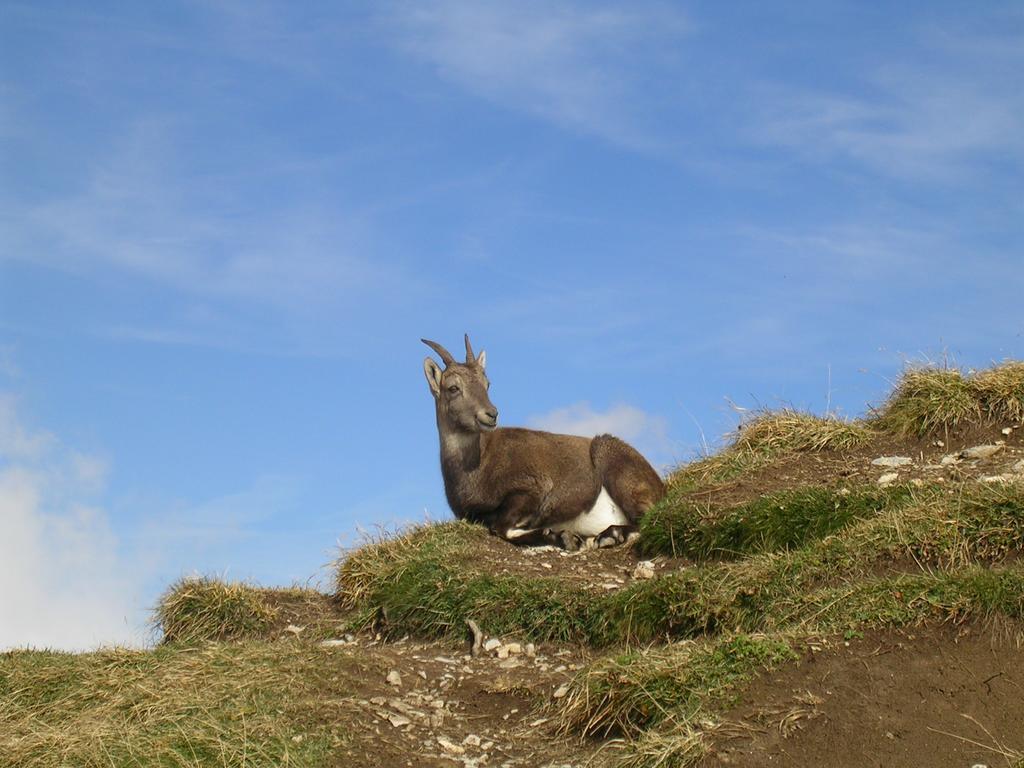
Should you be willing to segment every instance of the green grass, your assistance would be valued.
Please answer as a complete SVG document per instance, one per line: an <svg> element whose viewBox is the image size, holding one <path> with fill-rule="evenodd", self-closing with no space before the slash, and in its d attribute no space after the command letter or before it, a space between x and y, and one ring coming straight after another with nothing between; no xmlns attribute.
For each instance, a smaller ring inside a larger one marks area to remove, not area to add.
<svg viewBox="0 0 1024 768"><path fill-rule="evenodd" d="M84 654L70 654L42 651L19 651L0 654L0 759L5 767L46 768L57 765L84 768L151 766L166 768L289 766L323 765L331 755L351 741L344 719L350 717L349 682L331 661L330 653L310 646L248 642L191 647L166 645L147 652L113 650Z"/></svg>
<svg viewBox="0 0 1024 768"><path fill-rule="evenodd" d="M496 576L468 568L458 552L469 543L451 535L453 528L433 532L424 528L412 534L426 542L424 547L402 545L383 560L374 553L375 571L358 562L359 551L342 563L339 579L344 588L347 576L361 580L350 589L361 597L353 602L357 626L375 626L395 635L410 634L428 637L463 636L466 619L474 619L489 633L518 634L529 639L580 642L602 647L622 643L639 644L739 630L749 632L768 631L803 622L819 609L816 590L890 571L954 570L975 564L996 564L1024 545L1024 489L980 486L957 494L924 492L829 535L793 549L764 552L733 561L709 562L640 582L608 595L554 578ZM865 618L851 609L849 624L854 626ZM805 520L796 518L802 532ZM829 614L838 623L841 615Z"/></svg>
<svg viewBox="0 0 1024 768"><path fill-rule="evenodd" d="M684 556L699 560L735 558L751 554L796 548L841 529L855 521L872 516L881 510L899 507L911 500L913 489L909 486L895 486L883 489L871 485L843 490L814 486L768 494L747 503L725 510L711 511L684 493L671 493L641 520L639 549L646 555Z"/></svg>
<svg viewBox="0 0 1024 768"><path fill-rule="evenodd" d="M604 658L589 667L576 678L565 703L558 714L561 731L593 736L625 735L634 737L667 719L694 721L711 707L725 704L737 686L759 673L797 657L789 643L783 638L750 636L739 634L702 641L644 649Z"/></svg>

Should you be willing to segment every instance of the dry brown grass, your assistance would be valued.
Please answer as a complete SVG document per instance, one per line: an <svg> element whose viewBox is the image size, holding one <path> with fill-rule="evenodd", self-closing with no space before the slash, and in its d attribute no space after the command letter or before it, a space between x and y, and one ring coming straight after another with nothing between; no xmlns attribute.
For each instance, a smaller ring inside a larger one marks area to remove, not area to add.
<svg viewBox="0 0 1024 768"><path fill-rule="evenodd" d="M970 377L971 384L979 399L985 412L991 420L1019 423L1024 422L1024 362L1010 361L986 370L979 371Z"/></svg>
<svg viewBox="0 0 1024 768"><path fill-rule="evenodd" d="M1024 418L1024 362L1009 361L975 373L966 374L957 369L926 367L908 369L901 378L895 391L883 407L874 423L880 428L900 436L924 436L956 430L965 426L986 425L1001 422L1020 423Z"/></svg>
<svg viewBox="0 0 1024 768"><path fill-rule="evenodd" d="M771 464L778 458L801 452L815 452L829 450L850 450L868 444L874 435L872 428L863 422L845 420L830 416L823 417L791 409L764 411L741 423L728 446L720 452L682 466L672 473L667 480L669 490L695 485L700 486L729 480Z"/></svg>
<svg viewBox="0 0 1024 768"><path fill-rule="evenodd" d="M827 450L850 450L867 444L873 435L871 429L861 422L843 420L835 417L822 417L790 409L762 413L741 425L733 444L735 448L756 452L760 451L776 454L791 452L813 452Z"/></svg>
<svg viewBox="0 0 1024 768"><path fill-rule="evenodd" d="M345 723L352 715L349 681L332 661L330 652L313 646L296 644L232 643L198 647L164 646L145 652L113 650L84 654L25 651L0 654L0 765L22 768L51 768L58 766L93 768L160 766L166 768L244 768L322 764L327 755L351 741Z"/></svg>
<svg viewBox="0 0 1024 768"><path fill-rule="evenodd" d="M246 583L230 583L211 578L186 578L172 585L161 598L156 609L155 623L162 632L163 642L194 642L202 640L224 640L251 637L266 632L278 615L275 607L266 600L262 590Z"/></svg>

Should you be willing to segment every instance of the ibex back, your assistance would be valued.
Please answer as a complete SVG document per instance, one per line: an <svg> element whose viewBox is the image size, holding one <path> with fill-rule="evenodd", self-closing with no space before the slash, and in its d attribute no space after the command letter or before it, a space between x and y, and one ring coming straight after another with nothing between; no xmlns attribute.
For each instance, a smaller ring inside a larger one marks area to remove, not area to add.
<svg viewBox="0 0 1024 768"><path fill-rule="evenodd" d="M484 351L475 357L467 334L465 363L458 363L442 345L423 339L442 359L443 369L429 356L424 361L424 371L435 401L440 443L441 465L447 499L456 517L486 525L492 533L517 544L555 544L571 550L587 545L609 546L626 541L642 515L665 494L663 482L649 463L632 447L610 434L589 438L516 428L497 428L498 411L489 398Z"/></svg>

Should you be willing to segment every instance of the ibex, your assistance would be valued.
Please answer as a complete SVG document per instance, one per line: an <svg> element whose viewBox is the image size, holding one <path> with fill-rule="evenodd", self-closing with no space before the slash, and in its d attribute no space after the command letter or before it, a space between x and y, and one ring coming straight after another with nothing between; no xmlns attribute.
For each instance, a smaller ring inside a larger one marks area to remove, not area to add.
<svg viewBox="0 0 1024 768"><path fill-rule="evenodd" d="M421 339L443 359L444 370L429 356L424 361L424 372L435 401L443 479L448 503L457 518L486 525L493 534L519 545L554 544L573 551L585 545L608 546L624 542L636 529L640 517L664 495L664 485L658 474L636 450L611 434L589 438L518 428L496 428L498 412L488 396L489 382L485 372L486 352L475 356L466 334L466 363L458 363L446 349L434 341Z"/></svg>

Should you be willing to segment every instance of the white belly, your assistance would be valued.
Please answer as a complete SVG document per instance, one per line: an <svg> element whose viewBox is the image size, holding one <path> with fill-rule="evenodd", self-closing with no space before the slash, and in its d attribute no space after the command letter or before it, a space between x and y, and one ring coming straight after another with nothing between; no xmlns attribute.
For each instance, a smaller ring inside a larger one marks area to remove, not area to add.
<svg viewBox="0 0 1024 768"><path fill-rule="evenodd" d="M611 526L628 524L628 519L602 486L600 493L591 509L570 520L551 527L557 531L568 530L585 538L597 536Z"/></svg>

